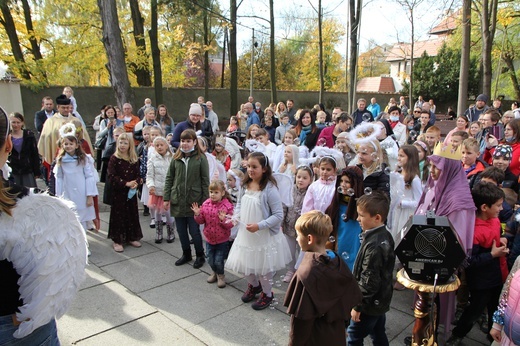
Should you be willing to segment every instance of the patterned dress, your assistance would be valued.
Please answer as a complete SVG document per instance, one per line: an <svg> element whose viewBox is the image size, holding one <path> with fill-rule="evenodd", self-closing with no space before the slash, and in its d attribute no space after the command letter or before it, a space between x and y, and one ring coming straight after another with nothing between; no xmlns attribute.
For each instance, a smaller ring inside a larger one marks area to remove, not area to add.
<svg viewBox="0 0 520 346"><path fill-rule="evenodd" d="M118 244L123 244L127 242L140 240L143 236L139 221L137 198L137 193L132 198L128 199L129 187L125 186L126 183L133 180L140 180L139 162L131 163L123 159L117 158L114 154L110 159L108 167L108 179L107 183L111 184L112 194L112 200L110 214L108 237Z"/></svg>

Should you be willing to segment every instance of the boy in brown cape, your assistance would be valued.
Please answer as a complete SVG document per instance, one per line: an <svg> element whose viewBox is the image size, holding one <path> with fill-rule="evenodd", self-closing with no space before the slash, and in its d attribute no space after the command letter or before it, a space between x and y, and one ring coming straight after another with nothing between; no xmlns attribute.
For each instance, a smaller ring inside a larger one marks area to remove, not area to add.
<svg viewBox="0 0 520 346"><path fill-rule="evenodd" d="M313 210L302 215L297 221L295 225L298 243L305 254L299 267L289 285L284 303L288 308L287 312L291 315L291 327L289 345L346 345L345 323L349 318L350 312L353 307L361 302L361 292L357 283L345 262L333 251L327 250L325 246L333 228L331 220L328 216L317 210Z"/></svg>

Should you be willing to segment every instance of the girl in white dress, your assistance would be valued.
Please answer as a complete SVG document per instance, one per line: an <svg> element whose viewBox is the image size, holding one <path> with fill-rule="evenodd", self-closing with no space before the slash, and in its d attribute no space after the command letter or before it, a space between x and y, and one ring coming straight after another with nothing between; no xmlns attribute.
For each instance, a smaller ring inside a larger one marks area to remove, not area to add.
<svg viewBox="0 0 520 346"><path fill-rule="evenodd" d="M417 149L414 145L404 145L398 150L397 167L396 171L390 174L390 188L391 202L388 223L396 248L404 236L403 228L417 207L422 194L423 188L420 177L419 166L419 153ZM400 291L406 288L396 280L393 288ZM402 267L399 263L397 266L398 270Z"/></svg>
<svg viewBox="0 0 520 346"><path fill-rule="evenodd" d="M249 302L254 300L257 294L261 294L259 298L251 307L256 310L266 309L271 303L274 296L271 290L273 276L276 271L284 268L286 264L290 262L291 258L286 240L281 230L281 224L283 217L283 212L281 200L276 181L273 177L267 156L259 152L254 152L249 155L247 162L247 175L244 180L235 212L238 217L239 230L228 257L226 264L226 268L232 271L244 274L248 282L247 290L241 298L243 302Z"/></svg>
<svg viewBox="0 0 520 346"><path fill-rule="evenodd" d="M419 154L417 148L412 145L403 145L398 152L398 167L395 173L391 173L391 209L389 223L396 247L400 243L402 236L401 231L411 215L413 215L422 194L423 189L420 178L419 165Z"/></svg>
<svg viewBox="0 0 520 346"><path fill-rule="evenodd" d="M61 141L61 148L56 160L56 165L54 169L54 173L56 178L56 195L61 196L75 203L79 220L86 231L87 227L87 221L91 221L96 218L94 206L93 197L99 195L96 184L98 179L97 173L94 167L94 161L92 157L84 152L75 135L75 129L74 125L69 123L65 125L60 129Z"/></svg>
<svg viewBox="0 0 520 346"><path fill-rule="evenodd" d="M286 145L284 155L284 160L277 171L288 176L293 180L294 180L296 174L297 168L299 165L299 150L297 146L293 145Z"/></svg>

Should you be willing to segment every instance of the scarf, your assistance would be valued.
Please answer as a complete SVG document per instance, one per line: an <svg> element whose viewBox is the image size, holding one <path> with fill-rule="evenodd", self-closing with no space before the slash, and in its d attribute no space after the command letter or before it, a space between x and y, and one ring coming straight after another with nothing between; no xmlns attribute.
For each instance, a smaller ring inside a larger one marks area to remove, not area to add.
<svg viewBox="0 0 520 346"><path fill-rule="evenodd" d="M300 145L305 145L305 140L307 136L312 130L312 125L307 125L309 126L302 127L302 129L299 137L300 141Z"/></svg>

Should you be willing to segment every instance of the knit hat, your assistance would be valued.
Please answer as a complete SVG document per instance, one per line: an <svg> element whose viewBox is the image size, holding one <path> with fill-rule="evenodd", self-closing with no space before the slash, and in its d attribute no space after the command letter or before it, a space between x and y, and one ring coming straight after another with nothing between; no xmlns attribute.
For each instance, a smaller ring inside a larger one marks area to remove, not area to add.
<svg viewBox="0 0 520 346"><path fill-rule="evenodd" d="M200 104L196 103L192 103L190 106L189 113L189 115L202 115L202 109Z"/></svg>
<svg viewBox="0 0 520 346"><path fill-rule="evenodd" d="M486 103L487 103L488 99L489 98L485 95L483 94L479 94L476 100L477 101L482 101Z"/></svg>
<svg viewBox="0 0 520 346"><path fill-rule="evenodd" d="M215 145L219 145L225 148L226 142L226 137L222 135L218 136L217 135Z"/></svg>
<svg viewBox="0 0 520 346"><path fill-rule="evenodd" d="M495 147L495 150L493 154L493 158L503 157L503 158L507 160L511 160L512 158L512 147L509 145L503 144L499 144L499 145Z"/></svg>
<svg viewBox="0 0 520 346"><path fill-rule="evenodd" d="M62 94L63 95L59 95L56 99L56 104L59 105L70 105L71 101L66 95Z"/></svg>

